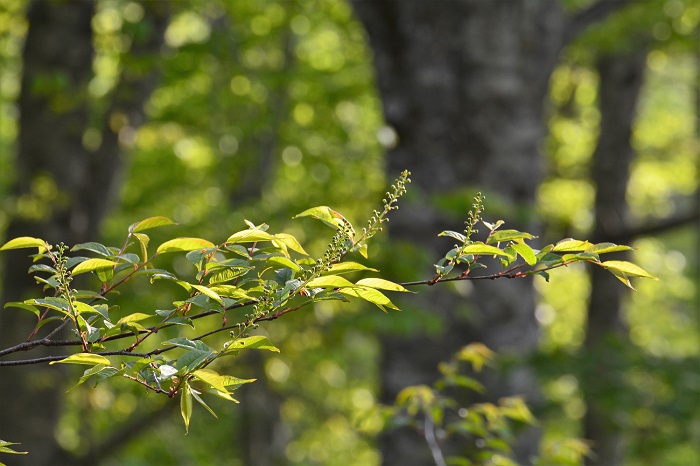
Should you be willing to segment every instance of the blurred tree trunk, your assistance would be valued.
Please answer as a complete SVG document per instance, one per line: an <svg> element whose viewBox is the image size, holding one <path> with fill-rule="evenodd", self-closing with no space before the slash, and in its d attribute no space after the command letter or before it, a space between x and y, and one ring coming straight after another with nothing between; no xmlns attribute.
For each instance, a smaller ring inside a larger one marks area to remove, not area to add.
<svg viewBox="0 0 700 466"><path fill-rule="evenodd" d="M544 173L540 145L546 130L542 113L550 76L558 60L560 49L578 33L625 3L621 2L598 2L571 18L564 13L559 1L543 0L523 2L499 1L392 2L357 0L352 5L369 34L386 121L398 135L397 145L388 153L388 171L392 176L406 167L413 172L410 198L391 219L391 236L395 244L408 240L436 261L452 244L434 239L440 228L462 229L456 221L434 205L437 196L465 206L457 215L464 219L473 193L464 190L476 186L487 194L487 217L508 219L510 227L527 230L535 228L534 207L537 187ZM383 339L382 385L384 402L392 402L400 389L408 385L434 382L437 363L468 342L481 341L504 355L523 360L537 348L538 327L534 317L534 293L530 280L475 284L467 310L463 299L451 294L444 287L422 302L422 311L413 302L411 314L441 318L439 331L429 332L424 327L408 336L388 336ZM423 440L411 432L399 431L384 436L381 446L385 464L429 464L433 461ZM533 371L524 364L489 382L489 395L495 398L519 393L536 404L539 396ZM539 434L531 428L517 439L513 456L526 465L539 446ZM464 445L443 445L448 455L463 451Z"/></svg>
<svg viewBox="0 0 700 466"><path fill-rule="evenodd" d="M70 245L96 238L100 223L112 203L122 167L124 162L119 141L143 119L142 106L154 83L150 70L139 66L125 66L121 80L112 95L101 128L101 143L91 147L84 143L84 133L90 126L91 108L88 96L88 83L92 77L93 39L91 24L96 1L57 2L38 0L30 3L27 14L29 26L23 51L23 73L19 101L20 115L14 196L17 207L5 235L9 238L26 235L40 237L54 244L61 241ZM29 455L12 457L13 464L75 464L57 442L56 431L63 396L62 369L42 365L33 367L3 368L0 384L1 413L0 436L22 443L21 448L31 451ZM2 302L21 300L36 292L34 280L25 273L30 264L25 252L9 251L3 258ZM145 4L144 36L134 39L130 59L136 62L145 54L159 50L167 18L167 4L154 2ZM0 314L0 339L5 347L24 341L32 330L33 324L26 314L2 310Z"/></svg>
<svg viewBox="0 0 700 466"><path fill-rule="evenodd" d="M628 228L626 192L631 164L635 155L631 145L632 126L635 119L637 102L642 84L646 65L646 53L601 55L596 64L599 75L599 103L601 118L599 141L593 156L592 179L596 187L594 240L599 241L622 236ZM614 393L623 386L623 363L620 347L627 341L627 331L622 314L623 301L626 291L615 277L599 268L591 268L591 289L584 352L590 359L585 366L590 369L582 383L582 387L587 408L584 425L584 438L591 440L595 455L589 459L589 464L612 466L622 464L624 457L624 446L619 416L615 416L617 402Z"/></svg>

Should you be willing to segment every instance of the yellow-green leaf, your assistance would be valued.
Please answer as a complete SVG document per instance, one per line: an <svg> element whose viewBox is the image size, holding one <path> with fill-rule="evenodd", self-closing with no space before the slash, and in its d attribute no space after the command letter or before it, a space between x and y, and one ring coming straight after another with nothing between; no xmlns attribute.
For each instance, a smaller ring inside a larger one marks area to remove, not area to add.
<svg viewBox="0 0 700 466"><path fill-rule="evenodd" d="M303 255L308 256L308 255L301 245L295 237L289 234L285 233L280 233L275 235L274 236L274 241L282 243L290 249L299 253Z"/></svg>
<svg viewBox="0 0 700 466"><path fill-rule="evenodd" d="M139 322L141 321L156 316L143 313L134 313L123 317L119 319L119 320L116 325L118 325L124 323L128 323Z"/></svg>
<svg viewBox="0 0 700 466"><path fill-rule="evenodd" d="M219 295L229 298L249 300L254 301L256 298L248 294L245 290L233 285L216 285L208 288L213 291Z"/></svg>
<svg viewBox="0 0 700 466"><path fill-rule="evenodd" d="M101 269L112 268L119 263L107 259L93 258L92 259L88 259L80 263L72 269L72 274L76 275Z"/></svg>
<svg viewBox="0 0 700 466"><path fill-rule="evenodd" d="M379 278L367 278L357 281L356 285L364 286L377 289L381 289L390 291L407 292L411 292L409 290L399 284L386 280Z"/></svg>
<svg viewBox="0 0 700 466"><path fill-rule="evenodd" d="M271 263L282 267L286 267L298 272L301 271L301 267L290 259L284 257L275 256L267 258L267 263Z"/></svg>
<svg viewBox="0 0 700 466"><path fill-rule="evenodd" d="M230 399L231 402L233 399L229 394L224 382L225 382L221 375L216 372L212 370L206 369L200 369L193 372L192 375L196 378L204 382L212 387L217 390L225 394L224 398Z"/></svg>
<svg viewBox="0 0 700 466"><path fill-rule="evenodd" d="M181 414L183 418L186 428L186 434L188 431L191 417L192 413L192 398L189 385L186 383L184 383L181 389L181 397L180 402Z"/></svg>
<svg viewBox="0 0 700 466"><path fill-rule="evenodd" d="M352 287L355 285L344 278L337 275L329 275L315 278L309 281L306 286L310 288L335 288Z"/></svg>
<svg viewBox="0 0 700 466"><path fill-rule="evenodd" d="M183 238L178 238L167 241L159 246L157 250L158 253L180 252L207 249L216 247L215 245L209 241L201 238L181 237Z"/></svg>
<svg viewBox="0 0 700 466"><path fill-rule="evenodd" d="M334 228L342 227L344 218L341 214L327 206L318 206L306 210L303 212L293 217L295 219L301 217L313 217Z"/></svg>
<svg viewBox="0 0 700 466"><path fill-rule="evenodd" d="M238 339L231 342L231 344L227 347L226 352L231 350L250 349L262 349L271 351L275 352L279 352L279 349L272 344L267 337L257 335Z"/></svg>
<svg viewBox="0 0 700 466"><path fill-rule="evenodd" d="M260 230L252 229L248 229L233 234L227 239L227 243L235 244L236 243L244 243L264 241L272 241L274 238L274 236L264 231Z"/></svg>
<svg viewBox="0 0 700 466"><path fill-rule="evenodd" d="M573 239L569 238L564 240L559 241L552 249L553 252L585 252L594 245L587 241Z"/></svg>
<svg viewBox="0 0 700 466"><path fill-rule="evenodd" d="M511 246L526 262L529 265L534 265L537 261L536 256L532 248L523 242L524 243L513 243Z"/></svg>
<svg viewBox="0 0 700 466"><path fill-rule="evenodd" d="M164 226L170 225L174 225L175 223L167 217L159 216L155 216L143 220L132 225L129 230L131 233L135 233L149 229Z"/></svg>
<svg viewBox="0 0 700 466"><path fill-rule="evenodd" d="M93 365L102 364L108 366L110 365L110 361L105 357L97 354L91 353L80 353L69 356L66 358L59 361L54 361L49 364L60 363L83 364L89 365Z"/></svg>
<svg viewBox="0 0 700 466"><path fill-rule="evenodd" d="M612 269L620 271L628 275L636 277L650 278L655 280L659 280L647 272L647 271L633 263L626 261L622 261L613 260L609 261L603 262L599 264L607 269Z"/></svg>
<svg viewBox="0 0 700 466"><path fill-rule="evenodd" d="M38 247L40 253L46 250L47 243L42 239L31 237L25 236L21 237L15 238L5 243L0 249L1 250L21 249L23 248Z"/></svg>
<svg viewBox="0 0 700 466"><path fill-rule="evenodd" d="M367 271L378 272L378 270L373 268L368 267L362 264L354 262L340 262L331 266L327 273L332 274L346 273L350 272L359 271Z"/></svg>
<svg viewBox="0 0 700 466"><path fill-rule="evenodd" d="M502 250L496 247L484 244L483 242L473 242L468 245L459 251L464 255L470 254L477 255L496 255L508 257L509 255Z"/></svg>
<svg viewBox="0 0 700 466"><path fill-rule="evenodd" d="M217 302L223 306L223 301L221 297L214 291L212 289L205 286L194 284L190 285L195 289L201 292L201 293Z"/></svg>
<svg viewBox="0 0 700 466"><path fill-rule="evenodd" d="M613 243L599 243L588 249L587 250L588 253L594 253L599 255L608 253L624 251L632 250L632 248L628 246L624 245L617 245Z"/></svg>
<svg viewBox="0 0 700 466"><path fill-rule="evenodd" d="M382 310L386 312L385 307L387 307L396 310L400 309L388 299L384 294L373 288L357 287L353 287L351 288L340 288L339 292L346 295L360 298L365 300L374 304Z"/></svg>

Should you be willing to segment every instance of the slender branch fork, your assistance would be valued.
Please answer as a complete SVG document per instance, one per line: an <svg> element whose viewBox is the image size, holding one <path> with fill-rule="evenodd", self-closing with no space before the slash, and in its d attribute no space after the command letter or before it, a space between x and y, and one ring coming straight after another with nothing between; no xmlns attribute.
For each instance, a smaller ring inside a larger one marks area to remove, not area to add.
<svg viewBox="0 0 700 466"><path fill-rule="evenodd" d="M520 264L497 273L476 276L463 274L453 277L414 281L400 283L402 287L431 286L442 282L507 279L524 278L536 272L531 270L525 271L519 270L526 264ZM243 328L249 328L260 322L271 321L298 310L314 301L310 300L301 304L289 307L282 308L268 314L248 318L246 321L228 325L225 324L218 328L191 339L200 340L217 333ZM146 353L138 353L133 351L147 337L163 329L177 324L167 323L163 325L151 327L136 333L137 341L125 350L96 352L94 354L105 356L123 356L143 358L150 357L164 353L176 348L172 346L156 349ZM67 319L44 338L36 340L24 342L0 351L0 357L17 352L28 351L38 347L83 346L82 340L52 340L51 337L67 324ZM66 355L56 355L34 358L5 361L0 361L0 367L38 364L63 360ZM100 343L119 340L135 336L134 332L125 332L102 339ZM208 310L191 316L190 320L196 320L217 314L223 314L217 310ZM259 302L252 300L230 306L224 311L228 311L253 305ZM564 262L537 271L545 271L564 266L570 265Z"/></svg>

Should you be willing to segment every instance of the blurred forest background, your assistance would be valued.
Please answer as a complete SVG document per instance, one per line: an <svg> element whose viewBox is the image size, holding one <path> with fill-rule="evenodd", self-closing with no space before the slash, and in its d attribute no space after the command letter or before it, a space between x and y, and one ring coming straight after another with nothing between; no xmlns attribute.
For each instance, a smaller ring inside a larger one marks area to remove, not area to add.
<svg viewBox="0 0 700 466"><path fill-rule="evenodd" d="M237 375L259 380L239 391L240 406L215 405L219 420L199 412L185 437L177 406L123 383L84 386L66 393L76 374L54 366L3 368L0 380L0 437L20 442L30 455L2 460L14 464L128 465L179 464L321 464L325 465L430 464L429 451L419 435L407 429L380 436L372 407L391 400L405 385L434 382L438 363L469 342L482 341L501 355L498 375L487 381L492 396L523 394L542 423L515 441L516 455L523 464L542 445L573 436L593 440L593 465L679 465L700 464L700 341L698 287L698 203L700 4L689 0L599 1L582 0L478 1L347 0L55 1L3 0L0 4L0 229L7 238L28 234L71 244L92 240L119 244L131 222L161 214L178 221L178 236L221 238L244 227L243 218L291 232L313 251L325 247L327 231L290 218L310 206L327 204L360 225L400 169L411 169L414 181L386 236L370 251L375 266L397 281L432 277L434 261L449 243L434 236L444 229L459 230L476 191L486 193L486 218L540 235L541 245L567 236L634 245L633 260L661 280L637 282L632 294L613 278L577 266L555 272L550 280L444 285L401 305L403 312L387 316L370 309L320 304L311 312L296 314L263 328L282 354L237 360ZM2 302L34 294L21 255L3 255ZM28 331L20 310L0 310L0 341L4 347L24 339ZM175 297L152 294L145 284L120 298L122 306L158 308Z"/></svg>

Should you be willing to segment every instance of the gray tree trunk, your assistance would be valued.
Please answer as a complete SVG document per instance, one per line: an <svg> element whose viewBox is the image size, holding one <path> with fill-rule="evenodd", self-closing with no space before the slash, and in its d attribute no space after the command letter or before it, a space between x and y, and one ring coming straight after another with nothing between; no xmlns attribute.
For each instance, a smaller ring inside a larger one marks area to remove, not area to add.
<svg viewBox="0 0 700 466"><path fill-rule="evenodd" d="M396 131L398 143L388 154L388 171L391 176L406 168L413 172L410 197L391 220L390 234L395 244L408 240L436 261L452 244L432 238L442 229L461 229L459 223L434 205L434 198L463 196L464 210L458 214L464 219L472 193L464 193L467 187L487 193L487 217L508 219L510 228L530 230L538 223L534 215L536 189L544 174L540 146L546 130L542 112L550 77L562 47L588 25L600 20L624 3L599 2L569 19L556 0L510 1L381 1L355 0L352 5L368 32L386 121ZM534 318L534 294L530 281L515 281L475 284L468 303L441 287L418 305L413 301L410 312L425 319L440 319L439 330L427 331L426 326L408 336L388 336L383 339L382 381L384 402L392 402L399 390L408 385L434 382L437 363L465 344L479 340L502 354L523 360L537 348L538 327ZM381 443L384 463L400 465L433 463L426 443L416 434L404 430L386 434ZM532 370L524 364L488 384L491 397L519 394L537 404L539 393ZM538 448L539 435L531 429L518 438L513 456L525 465ZM463 452L467 445L442 445L447 454Z"/></svg>
<svg viewBox="0 0 700 466"><path fill-rule="evenodd" d="M91 23L96 3L91 1L59 2L33 1L27 12L29 27L23 52L23 75L19 100L20 116L14 197L19 198L37 198L44 210L39 217L26 216L20 211L12 218L6 233L7 238L27 235L40 237L54 243L74 244L95 239L100 223L112 202L124 161L119 143L120 130L137 126L143 118L142 106L154 83L150 72L143 73L127 66L104 116L101 145L92 151L83 145L83 133L89 127L90 107L87 96L87 86L92 76L92 37ZM3 367L0 379L0 438L21 442L20 449L30 450L30 455L12 457L12 464L52 465L75 464L57 442L57 424L63 396L63 372L57 366ZM22 300L39 290L26 272L30 264L25 251L3 253L2 302ZM167 20L167 3L145 4L148 32L142 40L134 40L131 54L138 56L159 50ZM28 337L33 327L32 319L20 311L0 310L0 342L6 347L20 342ZM122 124L116 126L110 117L119 114ZM42 198L37 185L50 192Z"/></svg>
<svg viewBox="0 0 700 466"><path fill-rule="evenodd" d="M605 242L606 238L623 236L628 227L626 193L630 168L635 154L630 141L637 103L646 67L646 52L604 55L598 59L597 66L600 81L599 88L599 102L601 117L601 130L597 146L593 157L592 178L596 186L594 239ZM584 424L584 438L591 440L595 455L589 459L589 464L610 466L621 465L624 459L624 440L615 407L614 397L604 394L622 386L622 375L620 344L627 340L627 331L622 314L622 301L627 291L614 276L597 267L591 269L591 290L584 350L589 358L587 380L581 381L587 408Z"/></svg>

